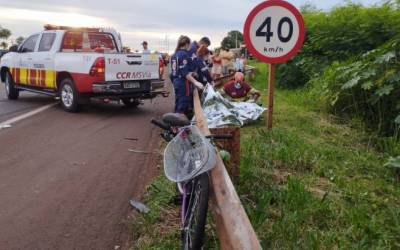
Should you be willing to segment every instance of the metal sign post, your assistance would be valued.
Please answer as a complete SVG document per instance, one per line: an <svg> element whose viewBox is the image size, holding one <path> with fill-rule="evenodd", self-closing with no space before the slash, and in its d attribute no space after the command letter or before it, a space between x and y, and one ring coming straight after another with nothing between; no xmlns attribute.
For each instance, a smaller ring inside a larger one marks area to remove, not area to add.
<svg viewBox="0 0 400 250"><path fill-rule="evenodd" d="M273 115L274 97L274 93L275 77L275 73L276 65L274 64L269 64L268 81L268 90L269 94L268 101L268 110L267 125L268 129L272 129L273 123Z"/></svg>
<svg viewBox="0 0 400 250"><path fill-rule="evenodd" d="M305 29L304 25L304 21L299 11L294 6L287 2L282 0L268 0L258 5L251 11L246 20L244 28L244 37L246 45L253 56L262 61L269 64L269 96L267 125L270 130L272 127L274 87L275 81L275 72L276 64L284 62L295 56L301 48L304 40Z"/></svg>

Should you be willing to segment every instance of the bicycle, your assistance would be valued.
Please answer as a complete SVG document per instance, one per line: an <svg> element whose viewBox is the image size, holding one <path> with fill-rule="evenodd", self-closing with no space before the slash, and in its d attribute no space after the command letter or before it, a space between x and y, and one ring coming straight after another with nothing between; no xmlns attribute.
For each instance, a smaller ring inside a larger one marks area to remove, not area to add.
<svg viewBox="0 0 400 250"><path fill-rule="evenodd" d="M232 138L232 135L217 135L203 136L193 122L190 122L184 115L173 113L166 113L160 121L154 119L150 122L163 129L162 138L169 143L165 149L164 158L164 171L168 179L177 183L178 189L182 197L181 219L182 245L182 249L189 250L201 249L203 245L204 234L208 209L209 185L210 181L208 172L216 165L216 151L212 140L227 139Z"/></svg>

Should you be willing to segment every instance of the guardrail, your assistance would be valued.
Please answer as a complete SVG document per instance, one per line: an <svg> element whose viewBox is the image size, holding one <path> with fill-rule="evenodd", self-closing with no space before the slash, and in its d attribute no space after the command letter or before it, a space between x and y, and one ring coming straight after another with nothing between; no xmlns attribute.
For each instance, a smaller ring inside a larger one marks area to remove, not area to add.
<svg viewBox="0 0 400 250"><path fill-rule="evenodd" d="M231 73L215 79L214 82L215 82L215 86L222 86L226 83L233 79L234 79L234 74L236 73ZM249 80L252 80L257 69L256 68L252 66L247 65L245 66L245 70L243 73L247 75Z"/></svg>
<svg viewBox="0 0 400 250"><path fill-rule="evenodd" d="M253 250L262 249L255 232L246 213L220 156L218 154L216 167L210 171L210 175L212 191L211 195L212 199L211 208L216 224L217 232L220 242L221 249L226 250L236 249L241 250ZM210 131L201 106L199 94L196 89L194 92L194 108L197 125L204 135L210 135Z"/></svg>
<svg viewBox="0 0 400 250"><path fill-rule="evenodd" d="M254 77L254 75L258 69L252 66L246 65L245 68L245 74L247 74L249 78L249 80L252 80Z"/></svg>

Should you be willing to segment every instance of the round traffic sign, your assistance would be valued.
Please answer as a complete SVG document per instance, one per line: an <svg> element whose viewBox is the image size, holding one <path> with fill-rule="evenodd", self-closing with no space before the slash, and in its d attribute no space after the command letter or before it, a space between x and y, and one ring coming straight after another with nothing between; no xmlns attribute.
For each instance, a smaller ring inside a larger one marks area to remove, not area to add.
<svg viewBox="0 0 400 250"><path fill-rule="evenodd" d="M246 20L244 30L244 37L246 45L250 52L257 58L267 63L281 63L286 61L295 56L300 49L304 40L305 28L304 21L300 12L292 5L286 1L278 0L268 0L255 7L250 13Z"/></svg>

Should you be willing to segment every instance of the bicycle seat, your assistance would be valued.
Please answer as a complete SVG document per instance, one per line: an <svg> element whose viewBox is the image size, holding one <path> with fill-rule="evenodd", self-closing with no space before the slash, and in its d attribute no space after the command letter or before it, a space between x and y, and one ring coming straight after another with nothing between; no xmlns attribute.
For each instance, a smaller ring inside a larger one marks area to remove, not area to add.
<svg viewBox="0 0 400 250"><path fill-rule="evenodd" d="M170 126L175 127L180 127L187 126L191 124L187 117L183 114L177 113L167 113L163 115L162 120L162 121Z"/></svg>

